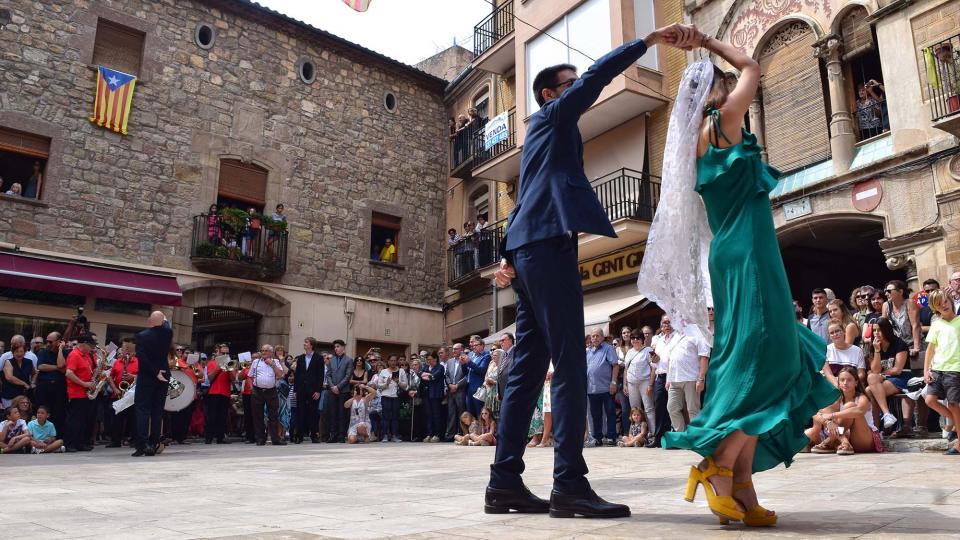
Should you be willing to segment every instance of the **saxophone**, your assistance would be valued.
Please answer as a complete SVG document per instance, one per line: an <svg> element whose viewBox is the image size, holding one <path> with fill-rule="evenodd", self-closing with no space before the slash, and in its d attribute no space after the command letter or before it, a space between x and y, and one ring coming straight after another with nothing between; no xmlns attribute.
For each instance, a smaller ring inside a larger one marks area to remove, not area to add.
<svg viewBox="0 0 960 540"><path fill-rule="evenodd" d="M123 353L123 358L118 358L114 361L121 361L123 367L121 375L121 381L117 388L118 392L117 399L121 398L130 388L130 383L126 379L128 371L128 367L131 357L128 353Z"/></svg>
<svg viewBox="0 0 960 540"><path fill-rule="evenodd" d="M105 350L96 346L96 352L99 356L99 360L95 361L91 381L95 383L94 387L87 390L87 398L91 400L95 400L106 385L109 374L109 366L107 366L107 354Z"/></svg>

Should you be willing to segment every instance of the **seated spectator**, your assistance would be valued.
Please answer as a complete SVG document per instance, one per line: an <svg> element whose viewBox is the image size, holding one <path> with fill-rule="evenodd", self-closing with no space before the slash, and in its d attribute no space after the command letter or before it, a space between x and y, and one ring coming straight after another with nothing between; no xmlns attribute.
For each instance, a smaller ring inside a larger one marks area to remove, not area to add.
<svg viewBox="0 0 960 540"><path fill-rule="evenodd" d="M369 404L376 397L376 393L364 384L354 386L353 398L344 404L345 408L350 409L350 421L347 434L347 444L367 443L370 439L372 430L369 415Z"/></svg>
<svg viewBox="0 0 960 540"><path fill-rule="evenodd" d="M34 453L42 453L65 452L62 439L58 439L56 428L52 422L47 419L49 414L45 406L39 406L37 409L37 415L36 419L30 421L27 426L29 432Z"/></svg>
<svg viewBox="0 0 960 540"><path fill-rule="evenodd" d="M880 434L874 423L872 406L856 370L849 365L841 369L839 376L835 377L829 369L824 369L823 373L841 392L841 396L837 402L823 409L813 417L813 426L805 432L815 446L810 451L819 454L835 453L839 455L851 455L858 453L883 452Z"/></svg>
<svg viewBox="0 0 960 540"><path fill-rule="evenodd" d="M11 186L9 190L5 192L6 195L15 196L22 196L22 187L20 183L15 182Z"/></svg>
<svg viewBox="0 0 960 540"><path fill-rule="evenodd" d="M633 407L630 412L631 425L627 434L619 441L618 446L623 447L641 447L645 446L649 428L643 410L638 407Z"/></svg>
<svg viewBox="0 0 960 540"><path fill-rule="evenodd" d="M11 406L17 408L20 412L20 416L24 421L28 422L35 418L33 414L33 408L31 400L25 394L12 399Z"/></svg>
<svg viewBox="0 0 960 540"><path fill-rule="evenodd" d="M471 442L471 438L477 436L481 433L479 423L471 413L464 411L460 417L460 425L461 433L454 436L454 443L461 446L466 445Z"/></svg>
<svg viewBox="0 0 960 540"><path fill-rule="evenodd" d="M479 434L470 434L468 446L496 446L496 440L495 436L496 430L496 422L490 410L483 406L480 413L479 430Z"/></svg>
<svg viewBox="0 0 960 540"><path fill-rule="evenodd" d="M861 329L865 326L867 317L871 314L871 305L870 298L876 290L873 286L865 285L854 289L851 293L850 306L854 307L852 317Z"/></svg>
<svg viewBox="0 0 960 540"><path fill-rule="evenodd" d="M27 423L21 418L19 409L9 406L6 410L6 420L0 423L0 454L24 453L30 449L31 438L27 428Z"/></svg>
<svg viewBox="0 0 960 540"><path fill-rule="evenodd" d="M838 376L842 368L847 367L852 367L857 370L858 377L861 381L866 379L866 365L861 348L855 345L850 345L846 340L842 324L833 320L828 327L828 330L831 341L827 346L826 361L826 365L834 377Z"/></svg>
<svg viewBox="0 0 960 540"><path fill-rule="evenodd" d="M870 362L870 372L867 378L868 384L867 392L876 402L882 412L883 429L890 429L896 424L897 418L890 412L886 397L903 393L907 388L912 373L907 366L908 350L906 343L894 334L893 326L887 318L881 317L874 323L872 331L872 344L873 356ZM911 424L913 400L903 400L903 414L904 430Z"/></svg>
<svg viewBox="0 0 960 540"><path fill-rule="evenodd" d="M955 315L952 300L946 291L936 290L929 293L928 304L940 317L933 319L926 339L927 345L924 367L924 379L927 384L925 402L931 408L953 424L955 431L960 424L960 318ZM948 455L960 455L960 445L954 431L953 444L944 454ZM946 400L946 407L940 402Z"/></svg>
<svg viewBox="0 0 960 540"><path fill-rule="evenodd" d="M845 339L848 344L852 345L859 346L861 342L860 328L851 315L845 304L842 300L836 299L831 301L827 305L828 312L830 315L831 321L836 322L841 324L845 334Z"/></svg>

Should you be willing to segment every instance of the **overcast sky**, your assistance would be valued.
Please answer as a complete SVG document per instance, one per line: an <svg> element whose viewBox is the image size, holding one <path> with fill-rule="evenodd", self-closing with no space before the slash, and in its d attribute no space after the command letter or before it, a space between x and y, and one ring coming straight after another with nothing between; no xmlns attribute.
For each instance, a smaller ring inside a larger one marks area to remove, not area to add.
<svg viewBox="0 0 960 540"><path fill-rule="evenodd" d="M455 38L458 44L472 50L472 38L473 26L491 12L491 5L485 0L372 0L369 9L364 13L355 12L341 0L255 0L263 5L408 64L414 64L452 45Z"/></svg>

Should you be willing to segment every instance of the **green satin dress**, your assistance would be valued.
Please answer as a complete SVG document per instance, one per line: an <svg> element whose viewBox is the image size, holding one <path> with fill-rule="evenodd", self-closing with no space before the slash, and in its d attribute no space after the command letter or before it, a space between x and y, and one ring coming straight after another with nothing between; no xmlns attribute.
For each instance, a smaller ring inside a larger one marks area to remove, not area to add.
<svg viewBox="0 0 960 540"><path fill-rule="evenodd" d="M769 197L780 173L763 162L755 136L744 130L742 142L723 149L712 144L698 162L696 190L704 200L709 225L714 235L710 248L709 265L715 316L714 342L706 379L705 406L684 432L665 433L663 446L690 449L704 456L712 455L722 440L736 430L759 437L753 467L754 472L771 469L781 463L789 467L794 455L809 443L803 431L813 414L838 399L839 393L819 372L825 360L826 342L796 321L787 278L777 240ZM719 113L713 110L714 142L726 137L719 128Z"/></svg>

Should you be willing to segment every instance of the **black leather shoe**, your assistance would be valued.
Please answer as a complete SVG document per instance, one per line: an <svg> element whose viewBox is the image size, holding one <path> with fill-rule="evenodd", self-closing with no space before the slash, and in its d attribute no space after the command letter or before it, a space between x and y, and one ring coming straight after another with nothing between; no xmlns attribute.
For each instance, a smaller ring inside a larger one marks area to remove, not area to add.
<svg viewBox="0 0 960 540"><path fill-rule="evenodd" d="M106 444L106 448L119 448L122 446L121 443L111 443L107 445Z"/></svg>
<svg viewBox="0 0 960 540"><path fill-rule="evenodd" d="M631 516L631 511L627 505L610 503L601 498L592 489L585 493L572 495L564 494L554 490L551 494L549 513L552 518L572 518L578 515L587 518L621 518Z"/></svg>
<svg viewBox="0 0 960 540"><path fill-rule="evenodd" d="M272 446L284 446L288 444L286 441L275 441L271 442Z"/></svg>
<svg viewBox="0 0 960 540"><path fill-rule="evenodd" d="M148 457L150 457L155 456L155 452L154 448L147 448L143 450L144 455Z"/></svg>
<svg viewBox="0 0 960 540"><path fill-rule="evenodd" d="M321 441L319 437L311 437L311 443L317 444L315 443L320 443ZM301 443L303 439L301 437Z"/></svg>
<svg viewBox="0 0 960 540"><path fill-rule="evenodd" d="M138 448L135 452L130 455L133 457L141 457L145 455L145 451L142 449Z"/></svg>
<svg viewBox="0 0 960 540"><path fill-rule="evenodd" d="M644 446L647 448L660 448L661 446L660 441L658 440L651 440Z"/></svg>
<svg viewBox="0 0 960 540"><path fill-rule="evenodd" d="M486 490L484 512L488 514L505 514L513 510L519 513L547 513L550 509L550 502L535 496L524 486L516 490L498 489L487 486Z"/></svg>
<svg viewBox="0 0 960 540"><path fill-rule="evenodd" d="M77 448L73 447L66 447L65 450L66 453L75 453L79 451Z"/></svg>

